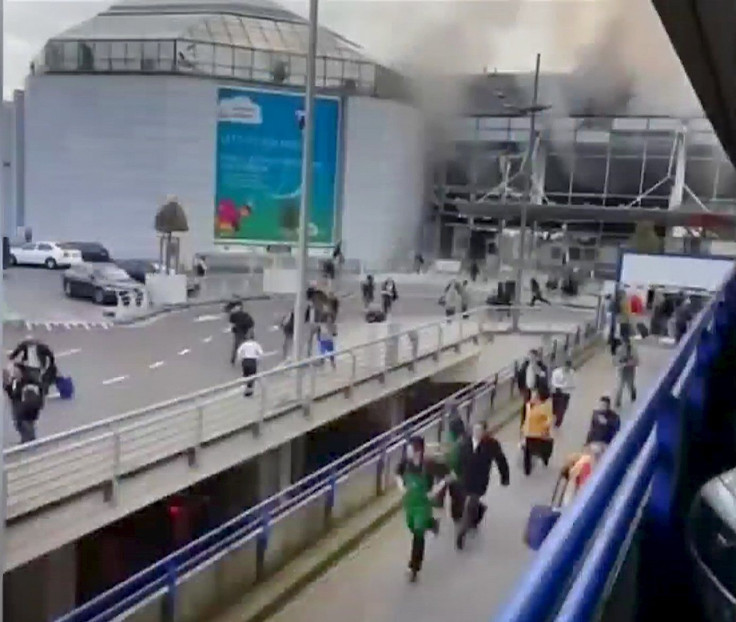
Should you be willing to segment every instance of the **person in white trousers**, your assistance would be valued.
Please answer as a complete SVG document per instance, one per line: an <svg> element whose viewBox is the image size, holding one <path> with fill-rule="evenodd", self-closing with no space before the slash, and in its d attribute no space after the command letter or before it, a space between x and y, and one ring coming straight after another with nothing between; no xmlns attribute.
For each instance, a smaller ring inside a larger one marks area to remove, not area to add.
<svg viewBox="0 0 736 622"><path fill-rule="evenodd" d="M553 407L553 411L555 418L555 426L559 428L562 424L566 412L569 405L570 398L575 386L575 373L573 368L572 361L568 358L563 366L559 367L554 370L551 378Z"/></svg>
<svg viewBox="0 0 736 622"><path fill-rule="evenodd" d="M253 394L254 381L253 378L257 373L258 361L264 354L262 347L251 335L237 348L236 356L241 366L243 378L246 379L244 396L250 398Z"/></svg>

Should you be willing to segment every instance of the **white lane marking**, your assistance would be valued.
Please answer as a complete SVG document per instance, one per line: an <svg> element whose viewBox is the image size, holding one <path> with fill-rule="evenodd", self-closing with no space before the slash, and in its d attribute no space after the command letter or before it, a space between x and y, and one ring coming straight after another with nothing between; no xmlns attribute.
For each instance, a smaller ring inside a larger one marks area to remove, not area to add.
<svg viewBox="0 0 736 622"><path fill-rule="evenodd" d="M120 376L119 376L105 380L101 383L104 385L109 385L122 382L126 380L130 376L124 375Z"/></svg>
<svg viewBox="0 0 736 622"><path fill-rule="evenodd" d="M281 327L277 325L273 325L275 326L271 326L268 330L270 332L276 332L282 329L281 328Z"/></svg>
<svg viewBox="0 0 736 622"><path fill-rule="evenodd" d="M149 369L155 369L163 366L166 363L163 361L158 361L149 365Z"/></svg>
<svg viewBox="0 0 736 622"><path fill-rule="evenodd" d="M279 350L273 350L275 351L264 352L262 356L265 357L269 357L274 356L281 353L280 352Z"/></svg>
<svg viewBox="0 0 736 622"><path fill-rule="evenodd" d="M218 315L211 314L209 315L202 315L195 318L194 321L196 323L213 321L217 321L221 319L222 316L218 314Z"/></svg>
<svg viewBox="0 0 736 622"><path fill-rule="evenodd" d="M222 331L223 334L226 334L231 332L231 328L229 327L225 328Z"/></svg>
<svg viewBox="0 0 736 622"><path fill-rule="evenodd" d="M56 354L57 359L58 358L70 356L78 353L81 352L81 348L76 348L72 349L66 350Z"/></svg>
<svg viewBox="0 0 736 622"><path fill-rule="evenodd" d="M213 338L212 336L209 336L202 339L203 344L204 343L209 343L211 342Z"/></svg>
<svg viewBox="0 0 736 622"><path fill-rule="evenodd" d="M178 355L182 356L188 354L190 351L190 349L186 348L178 352Z"/></svg>

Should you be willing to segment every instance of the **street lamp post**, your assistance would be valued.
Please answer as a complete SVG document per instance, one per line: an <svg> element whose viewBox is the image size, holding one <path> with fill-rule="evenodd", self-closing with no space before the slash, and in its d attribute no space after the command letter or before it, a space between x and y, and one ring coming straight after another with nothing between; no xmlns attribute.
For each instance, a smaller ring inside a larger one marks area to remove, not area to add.
<svg viewBox="0 0 736 622"><path fill-rule="evenodd" d="M536 128L536 115L538 107L538 93L541 58L541 54L537 53L536 60L530 121L530 134L526 160L528 169L528 174L526 182L526 190L522 198L520 222L520 230L515 293L512 330L518 331L521 311L522 292L524 273L527 220L528 204L531 202L534 147Z"/></svg>
<svg viewBox="0 0 736 622"><path fill-rule="evenodd" d="M307 278L309 227L309 214L312 198L314 143L314 129L315 125L314 112L318 21L318 0L310 0L309 13L309 24L304 114L303 121L302 144L301 193L299 220L298 251L298 275L294 317L294 354L297 361L303 358L306 344L305 325ZM298 392L301 396L301 375L297 379Z"/></svg>
<svg viewBox="0 0 736 622"><path fill-rule="evenodd" d="M4 605L3 592L3 581L5 566L6 505L7 483L4 458L5 441L4 436L4 425L0 426L0 619L2 619L2 613ZM5 0L0 0L0 106L4 106L4 16ZM3 247L0 268L0 343L3 343L3 327L5 319L4 265L5 257L5 250ZM0 197L4 197L0 204L0 241L5 234L5 208L4 199L8 194L3 186L0 186ZM0 421L4 424L5 418L5 399L0 401ZM0 145L8 140L10 136L0 136ZM2 184L7 183L7 176L2 174Z"/></svg>

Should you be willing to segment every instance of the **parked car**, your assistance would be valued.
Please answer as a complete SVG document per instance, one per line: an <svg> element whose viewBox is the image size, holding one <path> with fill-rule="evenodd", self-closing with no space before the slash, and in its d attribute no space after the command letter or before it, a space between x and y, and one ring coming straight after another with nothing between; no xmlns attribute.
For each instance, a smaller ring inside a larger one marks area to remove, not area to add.
<svg viewBox="0 0 736 622"><path fill-rule="evenodd" d="M159 273L164 271L164 267L156 262L146 260L134 259L116 261L115 263L129 274L131 278L140 283L145 285L146 275L151 274ZM199 283L197 279L191 276L187 276L187 289L189 296L197 292L199 288ZM171 274L175 273L174 269L170 269Z"/></svg>
<svg viewBox="0 0 736 622"><path fill-rule="evenodd" d="M109 252L102 244L94 242L65 242L62 246L65 248L75 249L80 251L84 262L96 263L100 262L107 263L111 261L111 256Z"/></svg>
<svg viewBox="0 0 736 622"><path fill-rule="evenodd" d="M141 291L140 283L135 280L124 270L114 264L95 264L81 263L70 268L64 273L62 281L64 292L68 297L91 299L97 304L116 304L119 292Z"/></svg>
<svg viewBox="0 0 736 622"><path fill-rule="evenodd" d="M31 265L44 266L48 269L56 269L60 267L69 267L82 262L82 255L80 251L72 248L66 248L63 244L55 242L32 242L11 246L9 260L11 266L20 265Z"/></svg>

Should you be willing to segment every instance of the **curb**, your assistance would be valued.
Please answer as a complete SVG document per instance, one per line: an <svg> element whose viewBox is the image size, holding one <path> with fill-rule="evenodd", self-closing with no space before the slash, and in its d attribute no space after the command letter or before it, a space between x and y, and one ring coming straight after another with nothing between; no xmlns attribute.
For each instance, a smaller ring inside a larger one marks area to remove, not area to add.
<svg viewBox="0 0 736 622"><path fill-rule="evenodd" d="M346 519L346 523L354 519L362 512L384 500L386 507L377 512L375 517L359 528L342 543L305 569L283 588L274 590L270 597L263 597L264 603L253 607L253 601L258 601L257 597L243 601L246 608L249 600L254 611L238 611L238 604L227 607L219 615L208 618L217 622L264 622L284 608L309 586L345 558L369 537L378 531L402 509L402 500L393 490L377 497L350 517ZM495 434L518 419L521 402L518 398L514 398L494 416L489 419L489 432ZM596 340L584 349L575 360L576 369L585 364L600 352L605 344L600 340ZM308 547L304 552L317 549L333 536L329 529L326 534L316 542ZM265 585L279 575L288 572L289 562L269 578L254 587L256 591L260 585ZM391 496L396 498L388 501Z"/></svg>
<svg viewBox="0 0 736 622"><path fill-rule="evenodd" d="M158 309L153 310L133 318L110 318L113 323L120 326L131 325L141 322L163 315L182 310L217 305L225 304L233 300L233 296L228 298L212 299L199 301L195 301L172 305L167 305ZM238 298L243 302L265 300L270 300L273 296L266 294L258 294L260 295L244 296Z"/></svg>

